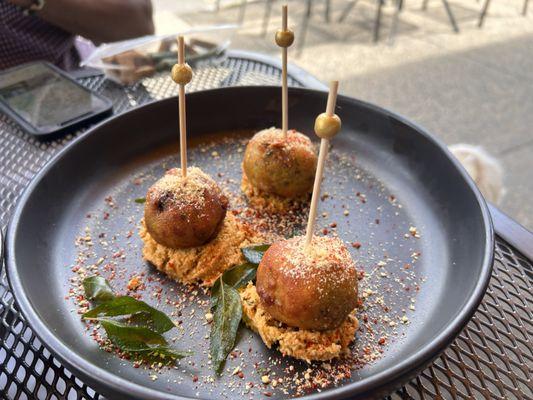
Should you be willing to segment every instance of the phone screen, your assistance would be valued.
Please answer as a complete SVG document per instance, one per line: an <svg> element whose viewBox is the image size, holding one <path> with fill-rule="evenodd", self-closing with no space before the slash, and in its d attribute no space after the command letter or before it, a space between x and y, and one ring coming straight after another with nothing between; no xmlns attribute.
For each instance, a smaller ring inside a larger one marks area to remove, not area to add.
<svg viewBox="0 0 533 400"><path fill-rule="evenodd" d="M29 124L39 129L46 129L52 127L60 127L86 115L93 114L106 108L105 101L88 90L69 80L45 64L32 64L0 75L0 99L4 103Z"/></svg>

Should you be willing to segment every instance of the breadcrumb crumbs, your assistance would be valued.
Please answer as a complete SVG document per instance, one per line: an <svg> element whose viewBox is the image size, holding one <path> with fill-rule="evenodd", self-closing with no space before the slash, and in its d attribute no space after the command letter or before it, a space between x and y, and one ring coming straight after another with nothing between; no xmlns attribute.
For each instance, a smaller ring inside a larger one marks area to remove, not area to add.
<svg viewBox="0 0 533 400"><path fill-rule="evenodd" d="M127 285L128 290L135 291L140 287L142 282L141 281L140 277L136 276L135 276L131 278Z"/></svg>

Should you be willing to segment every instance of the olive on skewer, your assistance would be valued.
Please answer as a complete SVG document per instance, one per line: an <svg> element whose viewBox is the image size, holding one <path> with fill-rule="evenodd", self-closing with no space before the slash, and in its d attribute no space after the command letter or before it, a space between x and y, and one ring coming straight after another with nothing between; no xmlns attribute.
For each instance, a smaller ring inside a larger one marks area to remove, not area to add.
<svg viewBox="0 0 533 400"><path fill-rule="evenodd" d="M258 267L255 287L251 282L241 293L243 305L243 318L248 326L259 333L267 347L277 344L281 353L308 361L317 360L329 360L343 355L352 341L358 328L358 322L354 312L358 303L358 283L356 266L345 244L338 238L313 235L324 166L330 139L340 131L341 122L334 112L338 82L332 82L326 112L318 116L315 122L315 132L321 139L321 143L313 189L306 235L279 241L272 244L262 257Z"/></svg>
<svg viewBox="0 0 533 400"><path fill-rule="evenodd" d="M315 147L307 136L295 130L288 130L288 94L287 71L287 50L294 40L294 33L287 27L287 5L282 7L282 28L276 32L275 41L282 50L282 129L271 128L263 130L255 134L247 145L244 156L243 165L243 180L242 187L244 192L252 203L257 205L266 203L266 208L272 208L278 211L283 211L285 203L289 204L291 200L307 200L312 188L317 161ZM277 201L281 207L276 207L272 203Z"/></svg>
<svg viewBox="0 0 533 400"><path fill-rule="evenodd" d="M172 67L172 78L179 86L179 120L181 168L171 169L148 190L146 198L144 218L147 230L155 241L164 246L175 249L200 246L211 240L218 232L226 215L228 201L214 180L198 168L187 168L187 154L186 131L185 87L192 79L193 73L189 65L184 62L184 41L181 35L178 40L178 63Z"/></svg>

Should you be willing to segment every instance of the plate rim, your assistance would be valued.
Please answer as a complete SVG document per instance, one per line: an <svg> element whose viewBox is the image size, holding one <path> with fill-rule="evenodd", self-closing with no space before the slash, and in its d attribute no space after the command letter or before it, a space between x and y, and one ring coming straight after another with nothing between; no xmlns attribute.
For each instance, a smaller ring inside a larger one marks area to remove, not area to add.
<svg viewBox="0 0 533 400"><path fill-rule="evenodd" d="M426 129L395 112L349 96L339 95L340 99L357 103L361 106L404 123L438 147L457 170L472 192L480 210L485 232L485 246L481 271L469 297L462 308L449 324L437 336L434 340L393 366L366 378L322 392L302 397L308 399L338 399L378 392L382 388L409 375L424 368L444 350L459 334L465 327L475 312L483 297L488 286L492 272L494 256L494 229L488 207L478 188L459 162L439 139L430 134ZM112 385L122 393L128 393L140 398L151 399L192 399L192 398L158 390L125 379L88 361L84 357L79 356L60 340L41 318L33 307L24 289L18 272L14 255L15 238L21 214L34 189L53 166L75 147L80 146L94 132L106 125L144 109L152 107L162 102L177 102L177 96L150 102L109 118L95 125L69 143L49 160L36 174L20 196L9 222L6 236L5 257L6 275L16 304L34 333L48 350L72 371L77 372L84 383L108 387ZM239 86L196 91L188 96L207 95L214 92L264 89L265 90L279 90L279 86ZM324 90L290 87L288 91L327 95Z"/></svg>

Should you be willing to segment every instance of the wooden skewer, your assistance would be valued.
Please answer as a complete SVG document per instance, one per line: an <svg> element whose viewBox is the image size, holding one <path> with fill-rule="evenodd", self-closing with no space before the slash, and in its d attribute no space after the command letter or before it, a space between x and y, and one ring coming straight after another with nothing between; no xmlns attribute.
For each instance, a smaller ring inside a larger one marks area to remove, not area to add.
<svg viewBox="0 0 533 400"><path fill-rule="evenodd" d="M282 5L282 28L276 32L276 42L282 49L282 131L285 139L287 138L288 124L288 93L287 70L288 47L294 42L294 33L288 29L288 5Z"/></svg>
<svg viewBox="0 0 533 400"><path fill-rule="evenodd" d="M180 144L180 152L181 170L183 178L187 176L187 151L186 128L186 114L185 91L185 86L192 78L192 70L189 65L185 63L185 49L183 36L178 36L178 63L173 66L172 71L172 78L179 86L179 122Z"/></svg>
<svg viewBox="0 0 533 400"><path fill-rule="evenodd" d="M182 176L185 178L187 174L187 150L186 127L186 113L185 90L185 84L180 83L179 86L179 120L180 142L180 152L181 168ZM183 36L179 36L178 41L178 63L182 66L185 62L185 57L184 40Z"/></svg>
<svg viewBox="0 0 533 400"><path fill-rule="evenodd" d="M317 167L314 184L312 197L311 201L306 234L306 246L310 245L313 237L318 203L318 199L320 195L320 189L323 172L324 165L328 150L328 142L330 142L326 139L321 139L318 162Z"/></svg>
<svg viewBox="0 0 533 400"><path fill-rule="evenodd" d="M332 81L330 84L330 90L328 96L327 104L326 109L326 114L328 117L332 117L335 115L334 111L335 109L338 90L339 82L337 81ZM338 131L333 134L334 135L339 132ZM328 140L331 138L329 136ZM323 136L318 135L321 137Z"/></svg>
<svg viewBox="0 0 533 400"><path fill-rule="evenodd" d="M287 69L288 47L282 47L282 131L285 139L287 138L288 124L288 88ZM287 32L287 27L288 23L287 18L287 13L288 9L287 5L283 5L282 10L282 30Z"/></svg>
<svg viewBox="0 0 533 400"><path fill-rule="evenodd" d="M178 35L178 64L183 65L185 62L185 52L184 37L180 35L179 37Z"/></svg>
<svg viewBox="0 0 533 400"><path fill-rule="evenodd" d="M328 153L329 140L335 136L340 131L341 125L340 118L334 113L338 89L338 81L331 81L327 103L326 112L318 116L315 122L315 132L321 139L319 154L312 195L306 233L305 246L311 245L313 236L317 210L325 161Z"/></svg>

